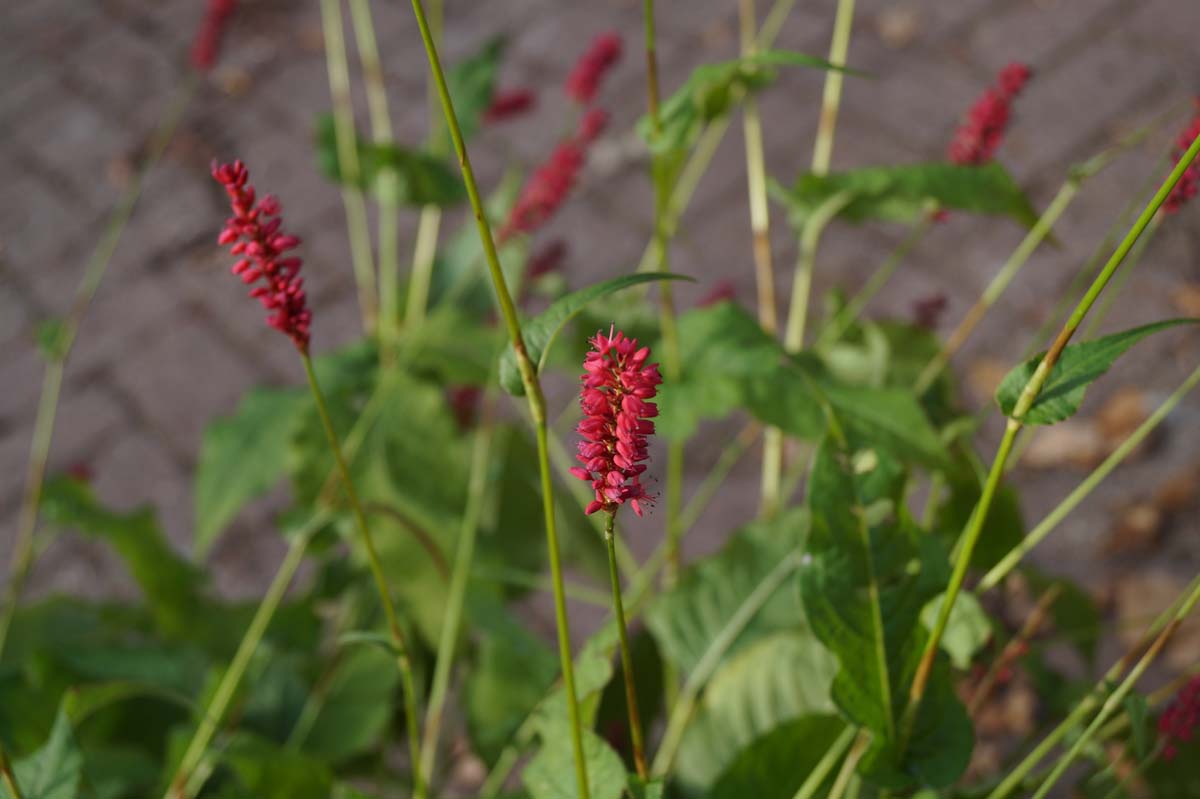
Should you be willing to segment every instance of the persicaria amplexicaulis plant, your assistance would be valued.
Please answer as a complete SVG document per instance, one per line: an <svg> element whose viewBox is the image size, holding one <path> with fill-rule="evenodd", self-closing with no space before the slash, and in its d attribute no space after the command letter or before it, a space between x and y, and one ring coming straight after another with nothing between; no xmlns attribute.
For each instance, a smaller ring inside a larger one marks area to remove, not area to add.
<svg viewBox="0 0 1200 799"><path fill-rule="evenodd" d="M1163 212L1168 214L1177 212L1192 198L1200 191L1200 165L1193 162L1168 196L1163 205ZM1179 159L1200 133L1200 98L1196 99L1197 112L1186 129L1180 135L1176 141L1176 145L1172 155L1174 159Z"/></svg>
<svg viewBox="0 0 1200 799"><path fill-rule="evenodd" d="M643 515L642 504L654 501L640 482L648 460L647 437L655 432L652 418L658 415L658 407L652 402L662 381L657 363L647 363L650 353L649 347L638 347L638 341L612 330L607 336L599 331L590 341L593 348L585 357L580 403L584 416L576 430L584 438L578 445L577 460L584 465L570 469L573 475L591 483L596 495L586 508L587 515L602 510L612 513L627 502L637 515Z"/></svg>
<svg viewBox="0 0 1200 799"><path fill-rule="evenodd" d="M1163 742L1163 756L1165 760L1172 760L1178 753L1178 745L1190 742L1196 730L1200 725L1200 676L1189 681L1180 691L1159 717L1158 729Z"/></svg>
<svg viewBox="0 0 1200 799"><path fill-rule="evenodd" d="M596 37L588 49L580 58L569 75L564 88L567 95L581 105L589 105L594 99L605 76L620 59L622 48L620 37L615 33L607 33Z"/></svg>
<svg viewBox="0 0 1200 799"><path fill-rule="evenodd" d="M996 85L987 89L970 109L965 120L956 132L949 146L947 156L952 163L964 165L981 165L991 160L1002 141L1010 119L1012 102L1024 88L1032 73L1027 65L1020 63L1011 63L998 74Z"/></svg>
<svg viewBox="0 0 1200 799"><path fill-rule="evenodd" d="M536 95L530 89L513 89L515 90L499 91L494 94L484 116L485 121L489 123L496 123L506 121L522 115L532 110L536 103Z"/></svg>
<svg viewBox="0 0 1200 799"><path fill-rule="evenodd" d="M230 270L247 284L255 284L250 292L270 313L266 321L269 326L287 335L301 352L307 354L310 337L311 314L300 274L302 260L297 257L284 257L285 253L300 245L300 239L282 232L281 205L274 196L268 195L257 201L254 187L248 183L249 172L241 160L228 164L212 164L212 176L226 189L234 216L227 219L218 239L218 244L230 246L230 253L241 257Z"/></svg>

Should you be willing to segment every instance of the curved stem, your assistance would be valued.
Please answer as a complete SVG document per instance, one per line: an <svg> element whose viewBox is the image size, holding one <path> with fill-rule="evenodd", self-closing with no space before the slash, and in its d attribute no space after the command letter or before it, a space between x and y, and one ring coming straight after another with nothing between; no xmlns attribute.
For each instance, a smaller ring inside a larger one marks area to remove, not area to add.
<svg viewBox="0 0 1200 799"><path fill-rule="evenodd" d="M842 799L853 776L858 763L866 752L870 741L870 733L863 729L858 731L853 746L843 762L842 767L828 795L828 799Z"/></svg>
<svg viewBox="0 0 1200 799"><path fill-rule="evenodd" d="M306 529L293 538L286 555L256 611L231 661L206 708L197 728L184 752L164 799L185 799L196 795L202 786L194 777L198 774L197 769L240 684L245 672L304 556L312 533L319 525L311 522Z"/></svg>
<svg viewBox="0 0 1200 799"><path fill-rule="evenodd" d="M403 634L379 556L347 464L323 394L321 390L310 358L307 353L301 353L301 358L312 395L353 515L384 612L390 636L396 651L397 663L401 675L404 698L407 733L413 772L414 796L421 799L425 796L426 789L420 766L420 742L418 726L418 703L407 642Z"/></svg>
<svg viewBox="0 0 1200 799"><path fill-rule="evenodd" d="M819 789L837 762L856 739L859 731L854 727L848 725L833 743L799 788L793 799L813 799Z"/></svg>
<svg viewBox="0 0 1200 799"><path fill-rule="evenodd" d="M1025 555L1044 540L1128 455L1134 451L1200 381L1200 368L1198 366L1166 400L1032 530L1026 537L987 572L979 583L978 590L984 592L997 586L1015 567Z"/></svg>
<svg viewBox="0 0 1200 799"><path fill-rule="evenodd" d="M617 629L624 682L630 735L636 772L642 780L648 779L641 720L636 690L631 649L629 645L627 627L621 592L620 580L614 544L615 513L608 513L605 525L605 539L607 547L614 616Z"/></svg>
<svg viewBox="0 0 1200 799"><path fill-rule="evenodd" d="M529 357L524 342L516 309L504 275L470 160L450 95L432 31L421 0L412 0L412 5L446 123L460 166L468 197L475 219L502 317L516 356L536 432L537 448L549 561L554 588L556 622L574 756L577 785L580 799L589 799L590 795L575 682L558 538L557 534L549 453L545 401L535 367Z"/></svg>
<svg viewBox="0 0 1200 799"><path fill-rule="evenodd" d="M349 71L341 11L338 0L320 0L325 46L326 62L333 108L336 150L343 203L350 243L351 256L365 332L369 335L376 331L378 319L378 298L364 194L360 187L361 171L353 112Z"/></svg>
<svg viewBox="0 0 1200 799"><path fill-rule="evenodd" d="M808 307L817 248L824 228L852 198L847 192L839 192L828 199L806 220L800 234L799 250L793 285L793 289L784 340L785 349L789 352L799 352L803 347Z"/></svg>
<svg viewBox="0 0 1200 799"><path fill-rule="evenodd" d="M453 665L467 586L471 574L477 532L487 493L487 470L493 429L492 408L494 401L490 387L483 401L484 411L474 435L466 504L464 509L449 591L442 623L430 696L426 711L421 753L422 772L432 778L434 770L443 711Z"/></svg>

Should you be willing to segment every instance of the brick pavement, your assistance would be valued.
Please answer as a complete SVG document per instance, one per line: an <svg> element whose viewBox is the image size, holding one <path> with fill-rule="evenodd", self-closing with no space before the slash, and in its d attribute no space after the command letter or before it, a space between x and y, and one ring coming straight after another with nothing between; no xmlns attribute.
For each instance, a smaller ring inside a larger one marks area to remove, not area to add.
<svg viewBox="0 0 1200 799"><path fill-rule="evenodd" d="M311 147L312 119L329 108L316 1L246 0L234 23L223 66L195 98L119 249L71 366L52 461L57 468L80 460L94 464L99 492L116 504L156 501L173 541L182 547L190 542L191 472L202 425L255 383L298 380L279 341L262 336L235 283L213 277L222 269L210 240L222 217L221 200L204 169L211 156L247 158L259 185L281 195L290 224L304 237L318 316L316 348L353 337L357 322L338 192L316 174ZM0 561L9 556L16 502L40 376L31 333L36 320L63 310L133 157L143 151L155 121L185 73L186 49L202 4L185 0L39 0L0 8L0 300ZM939 157L960 115L1000 65L1011 59L1030 60L1036 71L1002 154L1039 204L1049 200L1068 165L1200 89L1194 48L1200 5L1189 0L861 0L850 59L877 77L848 81L834 159L836 166ZM631 0L555 3L545 0L450 0L447 15L447 57L461 57L498 32L512 41L501 83L543 89L544 115L485 133L474 150L486 184L498 178L504 153L535 160L552 142L558 83L588 37L603 30L619 29L631 49L602 95L615 121L579 197L547 231L571 240L571 279L578 284L633 267L649 234L650 189L626 133L642 107L639 3ZM1166 140L1163 133L1094 180L1060 223L1061 247L1040 252L959 361L964 365L985 354L1011 361L1025 344L1012 330L1030 330L1120 210L1126 189L1146 178ZM675 267L704 279L732 278L745 301L753 297L740 124L734 124L682 225ZM956 319L1022 234L1012 225L963 218L940 227L919 249L872 311L905 315L915 297L943 290ZM1089 542L1109 528L1105 514L1193 457L1200 440L1200 398L1193 398L1155 459L1130 466L1044 549L1042 560L1079 573L1099 573ZM733 55L738 43L733 0L666 1L659 5L663 85L671 89L697 64ZM1145 280L1112 317L1113 326L1171 315L1170 292L1179 280L1199 278L1200 229L1194 207L1165 228L1144 262ZM375 3L396 131L411 142L425 130L424 61L409 12L403 4ZM787 181L808 161L821 77L797 70L762 99L769 173ZM837 226L824 242L816 287L859 286L901 234L896 228ZM214 555L220 585L253 592L279 556L278 542L253 511L233 529ZM1196 339L1180 334L1142 349L1116 372L1159 398L1192 367ZM88 592L122 585L93 546L57 543L37 571L38 584ZM833 0L804 0L785 24L778 45L823 54L832 20ZM710 517L688 544L693 554L714 548L723 530L753 509L755 457L734 475L742 494ZM1072 473L1026 475L1027 515L1032 522L1079 478ZM782 298L795 248L779 214L773 228ZM1156 554L1196 570L1197 549L1180 544L1193 521ZM1088 400L1092 408L1120 381L1111 381ZM706 288L681 289L684 303ZM712 453L696 452L695 473Z"/></svg>

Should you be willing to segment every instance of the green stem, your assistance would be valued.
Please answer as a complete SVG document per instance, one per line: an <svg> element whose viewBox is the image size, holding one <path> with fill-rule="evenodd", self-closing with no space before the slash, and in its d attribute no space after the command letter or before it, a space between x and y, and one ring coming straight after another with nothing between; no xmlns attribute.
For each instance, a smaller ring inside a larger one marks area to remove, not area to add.
<svg viewBox="0 0 1200 799"><path fill-rule="evenodd" d="M947 338L944 344L919 375L915 390L919 396L928 390L953 355L958 351L994 304L1007 289L1033 253L1050 232L1057 221L1077 195L1080 187L1080 178L1073 175L1064 182L1052 201L1007 260L963 319Z"/></svg>
<svg viewBox="0 0 1200 799"><path fill-rule="evenodd" d="M906 745L951 611L956 600L996 490L1003 473L1016 436L1023 424L1023 419L1036 400L1058 359L1086 315L1174 187L1200 152L1200 134L1188 148L1107 262L1065 323L1057 338L1040 362L1019 396L1014 407L979 501L964 530L950 582L940 607L938 617L915 674L901 732L901 743Z"/></svg>
<svg viewBox="0 0 1200 799"><path fill-rule="evenodd" d="M350 79L341 12L338 0L320 0L328 77L333 108L336 151L341 185L341 193L350 241L351 257L365 330L368 335L375 333L378 324L379 304L364 194L360 187L361 173L353 111Z"/></svg>
<svg viewBox="0 0 1200 799"><path fill-rule="evenodd" d="M203 783L195 779L197 769L243 678L247 668L304 556L312 533L317 525L311 525L293 538L286 555L256 611L231 661L206 708L197 728L184 752L164 799L185 799L197 795Z"/></svg>
<svg viewBox="0 0 1200 799"><path fill-rule="evenodd" d="M629 644L626 619L621 593L620 576L618 570L614 543L615 537L615 513L608 513L605 525L605 539L607 547L612 595L613 609L619 640L619 645L625 688L630 735L636 772L643 781L647 779L647 770L641 720L636 690L631 649Z"/></svg>
<svg viewBox="0 0 1200 799"><path fill-rule="evenodd" d="M1113 713L1119 710L1125 698L1193 608L1200 599L1200 582L1197 582L1178 609L1169 623L1155 639L1149 648L1118 687L1106 700L1093 720L1075 740L1055 766L1034 795L1032 799L1043 799L1084 748Z"/></svg>
<svg viewBox="0 0 1200 799"><path fill-rule="evenodd" d="M799 566L799 555L793 552L777 564L744 600L710 643L685 682L678 701L671 713L651 771L657 778L666 775L671 767L701 690L716 670L725 654L760 610L783 583Z"/></svg>
<svg viewBox="0 0 1200 799"><path fill-rule="evenodd" d="M1185 380L1165 401L1032 530L1025 538L986 573L979 583L978 590L984 592L997 586L1012 570L1028 552L1038 545L1127 457L1134 451L1200 381L1200 368L1196 368Z"/></svg>
<svg viewBox="0 0 1200 799"><path fill-rule="evenodd" d="M589 799L590 793L575 682L559 545L557 534L549 453L545 401L535 367L527 353L514 303L503 273L490 227L449 91L432 32L421 0L412 0L412 4L450 136L458 159L503 320L515 353L536 431L537 449L549 559L554 589L556 623L574 754L576 779L580 799Z"/></svg>
<svg viewBox="0 0 1200 799"><path fill-rule="evenodd" d="M401 178L395 170L387 169L380 174L377 197L378 218L378 283L380 296L379 329L384 352L389 353L397 333L399 316L399 209L397 201ZM350 0L350 11L362 68L373 140L378 144L392 144L393 136L383 70L380 60L369 0Z"/></svg>
<svg viewBox="0 0 1200 799"><path fill-rule="evenodd" d="M379 556L347 464L323 394L321 390L309 354L302 352L301 357L308 383L347 498L368 560L368 564L378 592L388 628L393 643L402 680L407 731L413 775L414 796L421 799L427 794L420 766L420 740L418 726L418 704L409 650L403 634Z"/></svg>
<svg viewBox="0 0 1200 799"><path fill-rule="evenodd" d="M148 151L136 174L125 189L109 217L102 235L87 262L58 336L56 350L47 363L38 404L26 473L25 485L18 514L17 533L9 579L0 613L0 657L4 651L9 630L28 575L35 559L35 533L66 364L83 320L107 271L120 240L140 198L147 176L162 158L195 91L199 78L192 72L185 80L165 112L150 140Z"/></svg>
<svg viewBox="0 0 1200 799"><path fill-rule="evenodd" d="M405 321L408 325L417 326L424 320L427 308L437 247L438 235L441 219L441 210L436 206L427 206L422 209L419 218L414 248L412 273L409 281Z"/></svg>
<svg viewBox="0 0 1200 799"><path fill-rule="evenodd" d="M848 192L839 192L828 199L806 220L800 233L799 250L793 285L793 289L784 340L785 350L794 353L803 349L804 336L816 254L820 238L825 227L852 198Z"/></svg>
<svg viewBox="0 0 1200 799"><path fill-rule="evenodd" d="M1132 274L1161 225L1164 217L1161 212L1156 215L1144 234L1137 243L1126 262L1115 276L1108 291L1101 300L1083 332L1084 338L1091 338L1108 315L1116 299Z"/></svg>
<svg viewBox="0 0 1200 799"><path fill-rule="evenodd" d="M23 795L18 785L9 760L1 744L0 747L0 785L4 786L12 799L23 799Z"/></svg>
<svg viewBox="0 0 1200 799"><path fill-rule="evenodd" d="M429 701L427 706L421 755L422 772L431 778L434 773L438 742L444 706L455 656L468 581L471 575L477 532L487 493L487 469L494 424L491 410L495 400L490 387L482 402L484 410L474 436L467 494L439 641Z"/></svg>
<svg viewBox="0 0 1200 799"><path fill-rule="evenodd" d="M852 747L843 762L842 767L826 799L842 799L853 776L858 763L866 752L870 741L870 734L865 729L859 730Z"/></svg>
<svg viewBox="0 0 1200 799"><path fill-rule="evenodd" d="M816 794L833 768L855 739L859 731L855 727L847 726L835 740L799 788L793 799L812 799Z"/></svg>
<svg viewBox="0 0 1200 799"><path fill-rule="evenodd" d="M812 162L812 173L819 175L827 174L830 165L836 126L845 74L840 70L829 70L826 74ZM832 65L845 67L855 7L854 0L839 0L828 60Z"/></svg>

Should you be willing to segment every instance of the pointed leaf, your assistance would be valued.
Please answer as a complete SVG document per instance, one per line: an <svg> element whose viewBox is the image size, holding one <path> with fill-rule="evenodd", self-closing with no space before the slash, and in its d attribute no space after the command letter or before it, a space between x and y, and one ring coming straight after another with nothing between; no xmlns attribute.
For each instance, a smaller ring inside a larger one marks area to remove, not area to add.
<svg viewBox="0 0 1200 799"><path fill-rule="evenodd" d="M527 352L536 369L540 371L556 336L569 321L593 301L634 285L661 280L693 280L686 276L667 273L638 273L607 280L569 294L552 303L545 311L522 325L522 332ZM505 390L514 395L524 395L524 389L515 354L509 346L500 358L499 375L500 381Z"/></svg>
<svg viewBox="0 0 1200 799"><path fill-rule="evenodd" d="M310 758L318 758L335 764L367 751L378 743L385 731L396 707L396 691L399 681L395 658L381 647L355 647L347 653L331 679L323 705L303 745Z"/></svg>
<svg viewBox="0 0 1200 799"><path fill-rule="evenodd" d="M544 739L542 748L525 769L522 778L533 799L577 799L579 794L575 771L573 748L570 735L564 734ZM621 758L609 745L590 730L584 729L583 734L584 755L587 765L587 780L591 799L618 799L626 789L627 775Z"/></svg>
<svg viewBox="0 0 1200 799"><path fill-rule="evenodd" d="M805 715L774 728L732 755L732 761L705 796L709 799L792 799L831 744L845 728L845 722L833 715ZM830 783L834 778L832 774L827 778Z"/></svg>
<svg viewBox="0 0 1200 799"><path fill-rule="evenodd" d="M202 559L216 538L247 502L269 491L283 476L286 470L288 445L293 427L309 400L304 394L295 390L256 389L245 396L233 415L213 421L205 431L196 470L194 543L196 555Z"/></svg>
<svg viewBox="0 0 1200 799"><path fill-rule="evenodd" d="M831 197L846 191L854 198L838 212L840 217L852 222L872 220L907 222L919 221L935 208L955 209L976 213L1008 216L1028 228L1036 222L1038 215L1028 199L1005 169L995 162L980 166L964 166L941 162L888 167L871 167L822 175L806 173L791 190L775 185L772 192L788 206L793 224L800 226Z"/></svg>
<svg viewBox="0 0 1200 799"><path fill-rule="evenodd" d="M48 739L40 749L13 765L17 785L20 790L22 799L76 799L82 771L83 758L76 742L70 722L66 713L60 709ZM7 789L0 780L0 799L15 799Z"/></svg>
<svg viewBox="0 0 1200 799"><path fill-rule="evenodd" d="M1149 324L1090 341L1066 346L1033 404L1021 420L1027 424L1049 425L1069 418L1078 411L1089 385L1107 372L1115 360L1135 344L1153 333L1184 324L1195 324L1200 320L1180 318ZM1011 416L1022 392L1045 355L1044 352L1011 370L1001 383L996 393L996 400L1005 415Z"/></svg>

